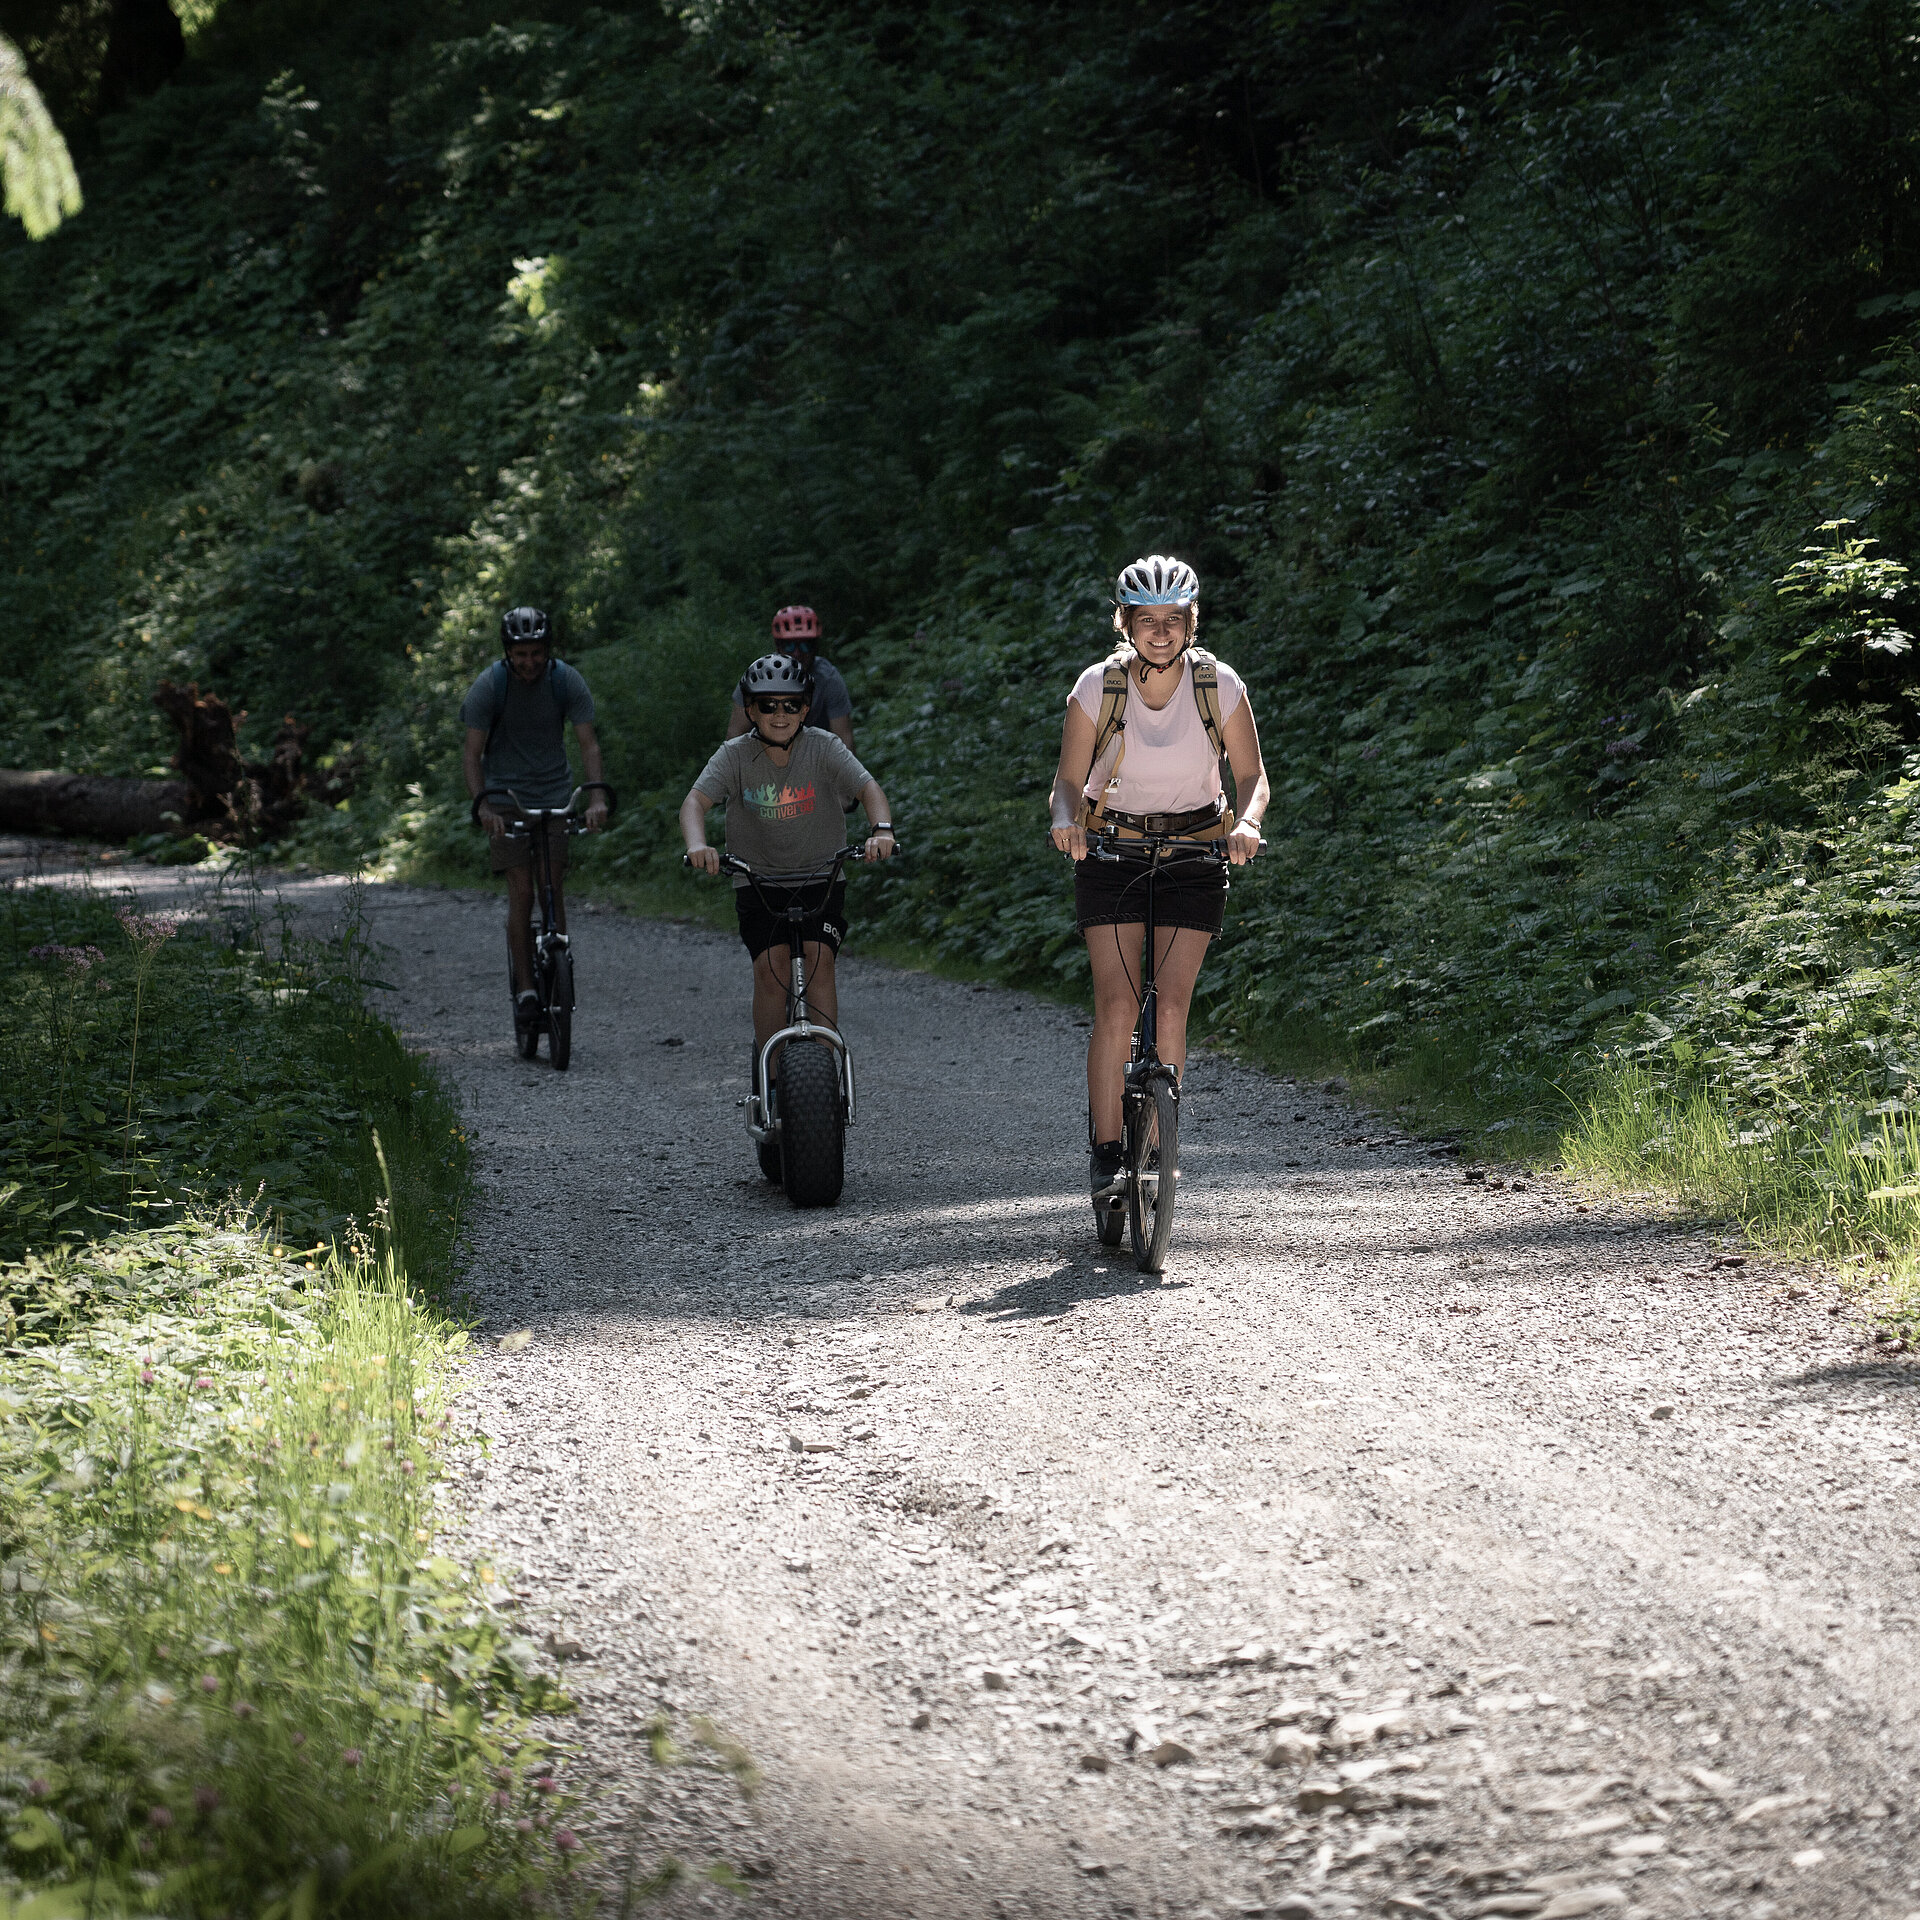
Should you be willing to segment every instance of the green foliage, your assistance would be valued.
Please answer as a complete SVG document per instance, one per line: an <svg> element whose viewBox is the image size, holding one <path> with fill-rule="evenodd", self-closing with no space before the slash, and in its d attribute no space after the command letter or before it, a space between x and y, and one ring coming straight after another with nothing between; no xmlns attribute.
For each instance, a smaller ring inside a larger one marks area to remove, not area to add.
<svg viewBox="0 0 1920 1920"><path fill-rule="evenodd" d="M1106 647L1106 583L1135 550L1182 550L1202 571L1206 638L1252 685L1274 788L1267 856L1240 881L1200 1009L1216 1039L1389 1075L1465 1121L1551 1128L1575 1095L1681 1039L1740 1118L1824 1129L1887 1098L1911 1030L1902 933L1901 757L1915 745L1912 558L1920 533L1920 55L1896 0L1729 0L1675 16L1617 8L1584 35L1487 11L1190 1L1120 14L1058 1L1003 20L949 8L533 9L510 28L446 0L431 7L239 10L201 31L182 82L103 128L90 213L44 247L0 249L0 387L17 396L0 462L0 562L41 649L0 707L0 759L132 769L160 751L147 693L160 671L210 680L265 720L294 705L363 776L352 801L301 829L306 858L471 872L454 711L511 599L545 603L596 687L622 814L581 877L684 912L705 899L679 875L671 811L724 725L727 686L781 601L812 599L856 691L861 749L894 798L910 859L857 885L861 936L1073 993L1084 987L1063 865L1041 845L1045 796L1069 679Z"/></svg>
<svg viewBox="0 0 1920 1920"><path fill-rule="evenodd" d="M293 1265L251 1230L201 1220L34 1258L7 1277L31 1302L0 1365L0 1646L10 1680L0 1699L0 1894L68 1892L74 1911L394 1915L517 1913L553 1887L571 1841L546 1750L529 1735L529 1716L565 1707L488 1593L493 1574L432 1553L436 1495L448 1438L449 1362L461 1342L410 1296L390 1256Z"/></svg>
<svg viewBox="0 0 1920 1920"><path fill-rule="evenodd" d="M35 1912L399 1916L512 1913L570 1903L574 1839L550 1755L531 1723L567 1705L496 1601L494 1570L435 1550L445 1520L453 1365L465 1342L408 1279L447 1284L471 1172L467 1140L445 1088L364 1005L372 956L356 913L334 941L306 941L238 886L192 921L142 914L92 893L15 889L0 920L4 1239L0 1254L0 1665L0 1903L31 1893ZM325 1243L291 1255L287 1236Z"/></svg>
<svg viewBox="0 0 1920 1920"><path fill-rule="evenodd" d="M19 219L29 237L38 240L55 230L63 219L78 213L82 205L81 190L63 139L29 77L18 50L6 36L0 34L0 172L6 214Z"/></svg>
<svg viewBox="0 0 1920 1920"><path fill-rule="evenodd" d="M416 1281L439 1287L449 1278L470 1154L450 1091L363 1003L374 959L357 917L332 941L300 938L285 915L269 919L259 893L237 886L212 911L192 921L142 916L99 895L58 888L14 889L0 903L0 1260L70 1245L233 1199L297 1244L343 1240L357 1221L380 1220Z"/></svg>

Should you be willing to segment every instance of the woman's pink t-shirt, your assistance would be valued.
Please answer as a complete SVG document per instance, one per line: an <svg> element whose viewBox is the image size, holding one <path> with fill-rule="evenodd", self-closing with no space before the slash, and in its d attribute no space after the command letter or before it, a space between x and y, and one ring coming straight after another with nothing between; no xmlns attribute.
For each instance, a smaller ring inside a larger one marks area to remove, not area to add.
<svg viewBox="0 0 1920 1920"><path fill-rule="evenodd" d="M1174 694L1159 711L1148 706L1137 678L1130 683L1124 730L1090 771L1085 793L1095 800L1109 780L1113 759L1120 757L1118 789L1107 797L1109 806L1133 814L1189 812L1212 804L1223 795L1219 769L1194 697L1190 661L1183 660ZM1097 728L1104 684L1103 662L1088 667L1076 682L1071 696ZM1221 722L1227 721L1245 698L1244 683L1223 661L1216 666Z"/></svg>

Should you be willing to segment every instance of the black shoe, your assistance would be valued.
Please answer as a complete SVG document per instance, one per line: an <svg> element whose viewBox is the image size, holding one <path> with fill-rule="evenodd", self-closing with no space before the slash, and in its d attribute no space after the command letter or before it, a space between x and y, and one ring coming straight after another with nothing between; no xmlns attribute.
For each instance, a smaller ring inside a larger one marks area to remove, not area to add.
<svg viewBox="0 0 1920 1920"><path fill-rule="evenodd" d="M1089 1170L1092 1198L1096 1201L1113 1198L1123 1193L1125 1188L1124 1149L1122 1142L1114 1141L1093 1145L1089 1155Z"/></svg>
<svg viewBox="0 0 1920 1920"><path fill-rule="evenodd" d="M516 1025L524 1027L539 1016L539 996L533 988L521 990L515 997L514 1014Z"/></svg>

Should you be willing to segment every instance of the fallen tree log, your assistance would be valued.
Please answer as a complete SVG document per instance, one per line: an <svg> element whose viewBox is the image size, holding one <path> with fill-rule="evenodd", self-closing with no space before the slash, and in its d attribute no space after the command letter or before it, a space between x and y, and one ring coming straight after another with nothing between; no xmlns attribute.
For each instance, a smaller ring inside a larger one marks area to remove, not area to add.
<svg viewBox="0 0 1920 1920"><path fill-rule="evenodd" d="M0 829L117 841L155 834L201 834L210 840L250 844L282 835L301 812L311 791L329 805L344 796L348 780L340 768L315 783L302 765L308 730L287 714L277 734L270 759L257 764L243 760L235 736L240 720L216 694L162 680L154 693L154 704L172 722L181 742L171 762L183 777L163 780L84 775L52 770L0 770Z"/></svg>
<svg viewBox="0 0 1920 1920"><path fill-rule="evenodd" d="M118 841L149 834L190 831L201 811L191 787L184 781L92 776L52 770L0 770L0 830Z"/></svg>

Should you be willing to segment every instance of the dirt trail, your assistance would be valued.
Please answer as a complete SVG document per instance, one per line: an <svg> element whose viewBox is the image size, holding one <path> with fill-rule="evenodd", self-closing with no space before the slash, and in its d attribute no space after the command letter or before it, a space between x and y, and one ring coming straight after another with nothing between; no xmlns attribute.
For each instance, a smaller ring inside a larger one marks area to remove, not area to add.
<svg viewBox="0 0 1920 1920"><path fill-rule="evenodd" d="M1191 1071L1176 1253L1160 1285L1094 1246L1082 1186L1081 1028L1068 1010L847 959L841 978L863 1095L841 1208L798 1215L757 1179L735 1101L745 1089L745 959L730 936L582 910L574 924L583 995L570 1074L515 1060L507 1041L495 902L389 888L371 898L398 1023L458 1081L482 1142L473 1296L491 1331L533 1335L474 1363L471 1404L493 1443L470 1488L473 1532L501 1555L534 1632L562 1645L609 1891L673 1853L689 1871L654 1911L694 1914L736 1899L706 1868L726 1861L763 1911L797 1916L1521 1914L1920 1916L1920 1529L1914 1510L1920 1369L1871 1352L1832 1288L1721 1257L1707 1237L1543 1183L1485 1184L1328 1094L1201 1058ZM682 1763L655 1765L647 1742L664 1715ZM743 1748L761 1777L749 1794L730 1770Z"/></svg>

